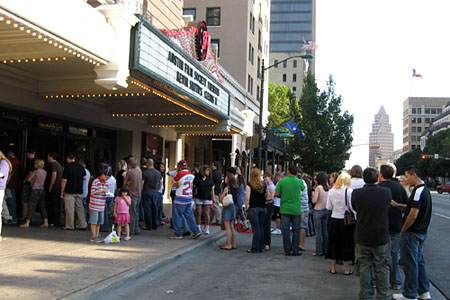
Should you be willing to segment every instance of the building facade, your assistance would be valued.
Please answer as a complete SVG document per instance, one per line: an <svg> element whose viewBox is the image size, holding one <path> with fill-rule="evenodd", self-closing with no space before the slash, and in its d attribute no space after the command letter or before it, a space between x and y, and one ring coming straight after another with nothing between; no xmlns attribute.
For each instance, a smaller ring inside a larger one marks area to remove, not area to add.
<svg viewBox="0 0 450 300"><path fill-rule="evenodd" d="M375 117L374 123L372 125L372 131L369 135L369 166L373 167L378 168L383 164L393 161L393 151L394 138L388 116L383 106L382 105Z"/></svg>
<svg viewBox="0 0 450 300"><path fill-rule="evenodd" d="M403 103L403 153L408 152L420 147L420 142L422 133L428 131L435 118L442 113L446 105L450 100L450 98L430 97L408 97Z"/></svg>
<svg viewBox="0 0 450 300"><path fill-rule="evenodd" d="M307 54L302 48L304 41L315 41L316 37L316 0L300 0L294 1L272 0L271 10L270 49L270 62L267 66L276 64L290 57ZM299 97L303 88L303 81L308 71L314 73L315 67L314 60L308 60L297 57L281 63L277 66L270 69L269 81L278 84L283 84L290 87L293 92ZM314 56L315 51L307 51Z"/></svg>
<svg viewBox="0 0 450 300"><path fill-rule="evenodd" d="M445 107L442 113L435 118L433 120L429 129L422 133L420 141L420 147L423 152L424 147L425 149L427 138L441 131L445 130L450 129L450 102L448 102Z"/></svg>

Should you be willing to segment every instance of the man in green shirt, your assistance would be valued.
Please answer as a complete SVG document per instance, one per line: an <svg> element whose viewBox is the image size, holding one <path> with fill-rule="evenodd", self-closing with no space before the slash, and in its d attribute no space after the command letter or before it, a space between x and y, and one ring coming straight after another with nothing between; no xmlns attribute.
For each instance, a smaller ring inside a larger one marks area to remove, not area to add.
<svg viewBox="0 0 450 300"><path fill-rule="evenodd" d="M297 256L302 254L299 251L299 238L301 218L301 192L306 188L302 181L296 175L298 170L296 166L290 166L288 170L288 176L279 181L276 187L276 191L275 196L281 198L280 215L281 213L281 229L283 237L283 242L284 252L286 256ZM292 241L290 235L290 228L292 225Z"/></svg>

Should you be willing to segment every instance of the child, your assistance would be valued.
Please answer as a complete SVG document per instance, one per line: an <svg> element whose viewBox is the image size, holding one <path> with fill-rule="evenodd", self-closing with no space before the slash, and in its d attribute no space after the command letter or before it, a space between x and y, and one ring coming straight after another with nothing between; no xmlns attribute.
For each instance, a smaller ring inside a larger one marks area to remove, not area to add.
<svg viewBox="0 0 450 300"><path fill-rule="evenodd" d="M99 243L103 241L102 240L99 232L100 230L100 225L102 225L104 220L104 214L106 198L106 194L109 192L108 183L105 182L112 174L112 169L110 165L106 164L100 167L99 172L99 176L92 182L89 206L90 215L89 222L91 225L91 236L90 241Z"/></svg>
<svg viewBox="0 0 450 300"><path fill-rule="evenodd" d="M130 230L129 226L130 220L129 207L131 204L131 199L128 193L128 187L124 184L119 191L119 196L116 197L114 201L114 214L117 225L117 234L120 239L121 233L121 228L124 224L126 233L125 241L130 241Z"/></svg>

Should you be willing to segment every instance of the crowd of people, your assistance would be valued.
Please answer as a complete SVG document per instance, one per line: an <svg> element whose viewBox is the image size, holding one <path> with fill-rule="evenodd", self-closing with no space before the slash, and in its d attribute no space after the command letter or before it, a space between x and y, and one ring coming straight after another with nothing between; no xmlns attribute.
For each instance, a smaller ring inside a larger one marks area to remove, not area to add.
<svg viewBox="0 0 450 300"><path fill-rule="evenodd" d="M189 235L194 240L203 235L209 235L211 224L221 225L226 232L226 241L218 246L223 250L237 249L236 228L254 233L247 253L260 253L271 250L271 234L282 234L284 256L300 256L305 249L305 237L315 236L315 249L311 256L323 256L330 260L330 275L338 274L337 265L343 263L343 275L358 274L360 281L360 299L391 299L430 299L429 284L423 254L423 248L431 216L431 195L415 167L408 168L403 176L396 177L395 164L382 165L379 170L355 166L347 172L329 174L320 172L312 178L293 165L288 168L287 173L263 174L259 168L251 169L248 183L241 166L228 168L222 176L218 162L202 166L196 163L191 170L185 160L180 160L175 169L166 173L171 179L172 216L170 224L174 232L170 239L181 239ZM76 161L72 154L67 155L64 169L58 161L56 152L47 155L49 167L45 169L45 161L35 158L34 151L28 151L25 169L11 150L7 156L0 152L0 195L3 219L10 224L20 223L20 227L29 227L38 206L43 220L41 227L61 226L63 230L87 229L87 219L91 227L90 242L102 242L101 231L110 231L108 220L114 218L119 238L125 228L125 241L145 230L157 230L164 222L163 196L166 188L165 164L144 158L140 164L131 156L119 162L117 175L113 177L111 165L102 160L96 178L92 177L83 161ZM16 207L19 191L23 210L23 219L19 221ZM400 290L404 292L391 295L389 289ZM400 257L404 271L402 277L399 266ZM63 206L65 224L61 223Z"/></svg>

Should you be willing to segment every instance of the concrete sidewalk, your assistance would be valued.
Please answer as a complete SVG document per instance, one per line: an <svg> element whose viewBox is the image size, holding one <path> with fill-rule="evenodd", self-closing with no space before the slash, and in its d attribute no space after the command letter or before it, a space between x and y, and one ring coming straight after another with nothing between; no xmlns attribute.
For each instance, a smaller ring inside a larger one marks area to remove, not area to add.
<svg viewBox="0 0 450 300"><path fill-rule="evenodd" d="M148 272L164 263L171 261L184 252L205 246L210 242L223 236L224 232L218 226L211 226L211 235L207 236L203 235L198 239L185 238L181 240L171 240L167 238L174 232L166 224L157 231L141 231L140 236L132 236L132 240L113 245L89 242L90 231L64 231L60 229L43 229L33 225L30 229L25 229L14 226L3 226L3 240L0 244L0 299L57 299L62 298L73 299L91 294L96 290L106 287L116 279L142 272Z"/></svg>

